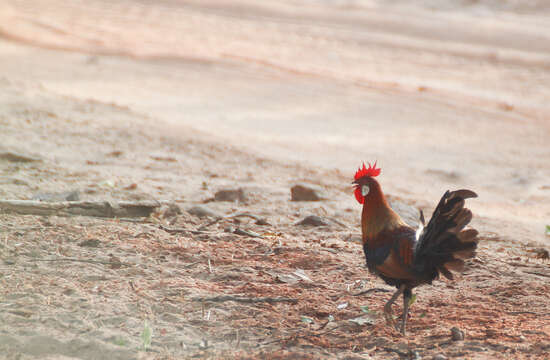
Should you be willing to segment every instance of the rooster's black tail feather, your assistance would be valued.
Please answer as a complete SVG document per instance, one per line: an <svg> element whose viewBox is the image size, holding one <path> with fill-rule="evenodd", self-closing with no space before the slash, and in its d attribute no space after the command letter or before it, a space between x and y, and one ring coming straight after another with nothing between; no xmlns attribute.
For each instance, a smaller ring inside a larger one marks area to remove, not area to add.
<svg viewBox="0 0 550 360"><path fill-rule="evenodd" d="M452 192L448 191L444 194L436 208L429 222L424 228L419 236L415 251L415 264L418 272L426 272L429 277L435 272L439 273L450 279L454 279L451 271L461 271L464 265L464 260L474 256L478 241L477 237L478 233L475 229L464 229L472 219L472 214L470 210L464 207L465 199L478 197L473 191L463 189Z"/></svg>

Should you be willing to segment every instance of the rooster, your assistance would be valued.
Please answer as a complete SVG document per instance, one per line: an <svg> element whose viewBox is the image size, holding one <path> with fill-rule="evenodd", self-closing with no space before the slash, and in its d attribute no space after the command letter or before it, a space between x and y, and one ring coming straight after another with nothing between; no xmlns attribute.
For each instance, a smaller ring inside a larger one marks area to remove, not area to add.
<svg viewBox="0 0 550 360"><path fill-rule="evenodd" d="M461 271L464 265L464 260L474 256L478 241L476 229L463 230L473 217L471 211L464 207L465 199L478 197L473 191L468 190L446 191L434 211L431 219L425 227L422 213L420 228L415 229L407 225L396 212L391 209L375 177L380 174L381 169L376 168L376 162L367 168L364 163L354 176L355 196L358 202L363 205L361 221L363 247L369 272L376 274L388 284L398 289L384 306L384 313L387 323L400 330L394 323L391 306L399 296L403 294L403 310L401 332L405 336L408 312L412 296L412 289L420 285L429 284L441 274L449 279L454 279L451 271Z"/></svg>

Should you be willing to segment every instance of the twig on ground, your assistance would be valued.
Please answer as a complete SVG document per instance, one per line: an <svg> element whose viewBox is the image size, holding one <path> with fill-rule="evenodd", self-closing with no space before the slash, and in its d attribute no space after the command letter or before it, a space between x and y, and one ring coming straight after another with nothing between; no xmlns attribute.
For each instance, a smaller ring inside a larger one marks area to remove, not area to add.
<svg viewBox="0 0 550 360"><path fill-rule="evenodd" d="M545 316L550 314L550 313L539 313L531 311L509 311L505 312L508 314L515 315L530 314L530 315Z"/></svg>
<svg viewBox="0 0 550 360"><path fill-rule="evenodd" d="M209 302L219 302L232 301L244 303L259 303L264 302L272 304L274 303L285 302L296 303L299 301L295 298L279 297L260 297L254 298L246 297L242 297L227 295L221 295L223 296L205 297L201 297L193 298L192 301Z"/></svg>
<svg viewBox="0 0 550 360"><path fill-rule="evenodd" d="M198 229L198 231L202 231L209 227L209 226L213 225L217 223L223 219L225 219L222 217L218 217L208 223L200 226Z"/></svg>
<svg viewBox="0 0 550 360"><path fill-rule="evenodd" d="M102 261L98 260L80 259L72 258L58 258L54 259L33 259L29 261L38 262L50 262L63 261L78 262L96 264L100 264L118 266L129 266L131 265L125 263L119 262Z"/></svg>
<svg viewBox="0 0 550 360"><path fill-rule="evenodd" d="M409 353L404 352L398 349L396 349L389 347L383 347L384 350L388 352L393 352L397 353L400 357L408 357L409 355Z"/></svg>
<svg viewBox="0 0 550 360"><path fill-rule="evenodd" d="M522 271L525 273L536 275L544 277L550 277L550 274L543 273L535 271Z"/></svg>
<svg viewBox="0 0 550 360"><path fill-rule="evenodd" d="M359 296L367 294L373 292L390 292L392 291L387 289L381 288L373 288L360 292L356 294L351 294L354 296Z"/></svg>
<svg viewBox="0 0 550 360"><path fill-rule="evenodd" d="M289 340L294 339L298 339L310 337L318 337L329 333L341 327L341 325L340 325L335 326L335 327L320 333L314 334L300 335L298 336L294 335L283 338L277 339L262 343L259 343L258 346L263 346L275 343Z"/></svg>
<svg viewBox="0 0 550 360"><path fill-rule="evenodd" d="M233 233L238 235L247 236L255 238L263 238L262 236L251 231L244 230L239 228L236 228Z"/></svg>
<svg viewBox="0 0 550 360"><path fill-rule="evenodd" d="M182 267L185 269L187 269L193 267L195 265L200 263L198 260L197 262L193 262Z"/></svg>
<svg viewBox="0 0 550 360"><path fill-rule="evenodd" d="M157 225L160 229L165 231L171 234L180 233L202 234L207 234L212 235L215 233L206 231L194 230L183 228L170 228L166 227L161 224Z"/></svg>

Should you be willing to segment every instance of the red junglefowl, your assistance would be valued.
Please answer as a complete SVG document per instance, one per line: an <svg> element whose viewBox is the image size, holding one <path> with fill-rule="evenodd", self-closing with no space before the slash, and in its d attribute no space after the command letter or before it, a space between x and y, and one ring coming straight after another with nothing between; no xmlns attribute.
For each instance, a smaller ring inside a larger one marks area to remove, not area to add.
<svg viewBox="0 0 550 360"><path fill-rule="evenodd" d="M460 271L464 265L464 260L474 256L478 241L477 236L478 232L474 229L463 230L472 218L471 210L464 208L465 199L478 197L473 191L467 190L447 191L440 200L428 224L415 229L409 226L390 207L375 177L379 175L381 170L376 168L376 161L373 167L370 163L368 168L364 165L355 173L355 195L358 202L363 205L361 221L363 247L369 271L380 277L388 284L398 289L384 306L384 313L388 325L394 325L391 306L402 293L404 308L402 318L401 332L405 336L408 311L412 295L412 289L423 284L429 284L441 274L449 279L454 279L451 270ZM423 224L423 214L420 220Z"/></svg>

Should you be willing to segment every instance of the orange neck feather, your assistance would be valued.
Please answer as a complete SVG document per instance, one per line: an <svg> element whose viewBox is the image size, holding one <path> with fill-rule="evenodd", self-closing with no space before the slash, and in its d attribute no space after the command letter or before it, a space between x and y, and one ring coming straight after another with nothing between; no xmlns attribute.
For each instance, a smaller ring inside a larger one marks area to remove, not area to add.
<svg viewBox="0 0 550 360"><path fill-rule="evenodd" d="M394 212L389 205L377 181L372 181L369 187L369 192L364 200L361 222L362 228L362 239L364 244L374 239L383 230L390 230L404 224L399 215Z"/></svg>

